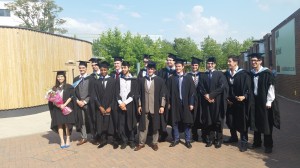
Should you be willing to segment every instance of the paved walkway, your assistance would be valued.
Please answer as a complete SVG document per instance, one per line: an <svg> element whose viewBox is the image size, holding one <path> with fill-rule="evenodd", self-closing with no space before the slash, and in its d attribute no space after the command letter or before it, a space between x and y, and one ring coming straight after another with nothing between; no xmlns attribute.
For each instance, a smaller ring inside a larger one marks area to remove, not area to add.
<svg viewBox="0 0 300 168"><path fill-rule="evenodd" d="M49 130L50 122L49 112L45 112L21 117L0 118L0 168L13 167L28 167L32 168L37 167L60 167L64 168L71 167L121 167L119 168L143 167L147 168L154 167L177 167L192 167L245 168L251 167L256 168L261 167L296 168L300 167L300 123L300 104L280 98L280 102L282 129L274 131L274 148L272 154L265 154L263 149L253 150L249 150L243 153L239 152L237 145L223 145L221 149L209 148L205 148L205 144L198 142L192 144L194 148L188 149L183 145L179 145L174 148L169 148L169 142L159 143L159 150L155 152L151 148L147 146L140 151L136 152L127 147L125 150L118 149L114 150L110 144L102 149L98 149L93 145L89 143L80 146L76 146L76 141L80 138L79 134L74 132L71 137L73 140L69 149L59 149L59 140L58 135ZM225 136L229 136L229 130L225 128L224 132ZM252 142L253 135L250 133L250 142Z"/></svg>

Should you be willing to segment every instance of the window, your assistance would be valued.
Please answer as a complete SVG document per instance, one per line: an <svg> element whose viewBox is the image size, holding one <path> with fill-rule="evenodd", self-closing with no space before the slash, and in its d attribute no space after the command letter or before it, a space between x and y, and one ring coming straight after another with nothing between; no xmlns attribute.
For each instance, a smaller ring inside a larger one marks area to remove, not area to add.
<svg viewBox="0 0 300 168"><path fill-rule="evenodd" d="M0 9L0 18L2 16L6 17L10 17L10 10L6 9Z"/></svg>

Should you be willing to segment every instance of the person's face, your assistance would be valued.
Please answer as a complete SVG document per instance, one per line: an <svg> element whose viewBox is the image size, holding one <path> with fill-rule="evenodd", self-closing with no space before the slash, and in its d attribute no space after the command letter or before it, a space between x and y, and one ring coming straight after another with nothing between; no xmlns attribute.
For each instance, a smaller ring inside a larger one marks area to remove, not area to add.
<svg viewBox="0 0 300 168"><path fill-rule="evenodd" d="M115 60L114 65L115 70L120 70L121 68L121 61L116 61Z"/></svg>
<svg viewBox="0 0 300 168"><path fill-rule="evenodd" d="M233 61L232 57L231 59L230 57L227 61L228 68L231 70L234 70L237 66L237 62Z"/></svg>
<svg viewBox="0 0 300 168"><path fill-rule="evenodd" d="M212 70L215 69L216 64L213 62L207 62L206 65L208 70Z"/></svg>
<svg viewBox="0 0 300 168"><path fill-rule="evenodd" d="M64 83L65 79L66 78L62 75L57 75L57 80L60 84Z"/></svg>
<svg viewBox="0 0 300 168"><path fill-rule="evenodd" d="M156 69L154 68L147 68L147 72L149 76L151 76L155 73Z"/></svg>
<svg viewBox="0 0 300 168"><path fill-rule="evenodd" d="M100 70L100 72L101 76L105 77L108 73L108 68L101 67Z"/></svg>
<svg viewBox="0 0 300 168"><path fill-rule="evenodd" d="M92 63L92 68L94 72L97 72L99 69L99 67L97 63Z"/></svg>
<svg viewBox="0 0 300 168"><path fill-rule="evenodd" d="M191 65L192 69L193 72L197 72L199 68L199 65L197 64L193 64Z"/></svg>
<svg viewBox="0 0 300 168"><path fill-rule="evenodd" d="M166 61L168 62L166 62L167 66L171 68L172 66L173 68L175 63L174 60L175 59L169 58L168 57Z"/></svg>
<svg viewBox="0 0 300 168"><path fill-rule="evenodd" d="M177 63L176 65L175 63L175 69L177 73L179 73L183 72L184 67L181 63Z"/></svg>
<svg viewBox="0 0 300 168"><path fill-rule="evenodd" d="M79 70L80 74L85 74L87 71L87 67L83 65L79 65Z"/></svg>
<svg viewBox="0 0 300 168"><path fill-rule="evenodd" d="M262 60L261 60L256 57L253 57L250 59L252 68L254 68L255 69L260 67L262 62Z"/></svg>
<svg viewBox="0 0 300 168"><path fill-rule="evenodd" d="M149 60L150 59L145 58L143 60L145 68L148 64Z"/></svg>
<svg viewBox="0 0 300 168"><path fill-rule="evenodd" d="M122 66L122 71L123 75L125 75L129 73L130 68L127 66Z"/></svg>

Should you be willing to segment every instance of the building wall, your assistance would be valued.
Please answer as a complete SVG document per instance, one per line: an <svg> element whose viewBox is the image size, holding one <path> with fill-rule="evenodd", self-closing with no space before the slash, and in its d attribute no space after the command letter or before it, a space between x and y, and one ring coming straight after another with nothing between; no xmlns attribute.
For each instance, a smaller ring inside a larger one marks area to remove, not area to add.
<svg viewBox="0 0 300 168"><path fill-rule="evenodd" d="M74 61L81 60L88 60L92 55L92 44L89 42L65 37L52 34L39 32L25 29L10 27L0 27L0 74L1 78L0 83L0 110L22 108L36 106L46 104L47 102L44 97L47 90L54 85L56 73L52 71L59 70L67 70L67 83L73 83L72 69L74 69L75 76L78 75L78 70L77 66L66 66L66 62L70 60ZM91 67L89 67L89 72L91 72Z"/></svg>
<svg viewBox="0 0 300 168"><path fill-rule="evenodd" d="M300 101L300 9L297 10L297 11L277 26L272 30L272 37L275 37L275 33L276 31L287 23L295 17L295 59L296 75L286 75L278 74L276 78L276 82L277 82L276 86L276 90L277 90L279 94L291 99L295 100ZM275 42L275 38L272 38L272 45L274 49L272 51L273 56L274 60L273 63L276 62Z"/></svg>

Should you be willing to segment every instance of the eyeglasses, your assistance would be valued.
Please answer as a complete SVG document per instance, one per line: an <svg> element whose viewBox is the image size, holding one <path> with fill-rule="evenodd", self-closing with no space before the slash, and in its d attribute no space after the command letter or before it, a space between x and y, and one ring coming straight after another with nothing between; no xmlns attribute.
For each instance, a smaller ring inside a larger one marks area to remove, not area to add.
<svg viewBox="0 0 300 168"><path fill-rule="evenodd" d="M257 62L262 60L255 59L257 60L252 59L249 61L253 62Z"/></svg>

